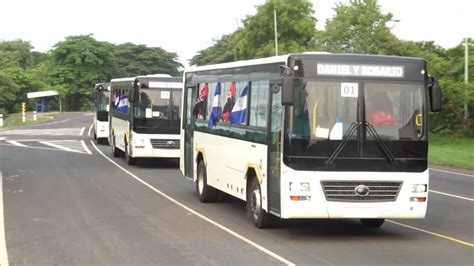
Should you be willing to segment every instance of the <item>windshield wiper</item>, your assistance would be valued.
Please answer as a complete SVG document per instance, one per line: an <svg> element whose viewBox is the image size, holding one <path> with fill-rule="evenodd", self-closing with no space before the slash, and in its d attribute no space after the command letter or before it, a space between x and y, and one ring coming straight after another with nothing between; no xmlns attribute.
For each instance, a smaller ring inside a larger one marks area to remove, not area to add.
<svg viewBox="0 0 474 266"><path fill-rule="evenodd" d="M395 159L393 155L380 136L375 129L371 123L367 122L366 123L366 127L368 130L369 134L373 136L380 148L383 152L386 157L389 161L391 165L394 165L396 163Z"/></svg>
<svg viewBox="0 0 474 266"><path fill-rule="evenodd" d="M335 160L346 145L351 137L356 133L361 124L360 122L352 122L349 128L344 135L341 143L338 145L334 151L328 158L325 162L326 165L330 165L334 163Z"/></svg>

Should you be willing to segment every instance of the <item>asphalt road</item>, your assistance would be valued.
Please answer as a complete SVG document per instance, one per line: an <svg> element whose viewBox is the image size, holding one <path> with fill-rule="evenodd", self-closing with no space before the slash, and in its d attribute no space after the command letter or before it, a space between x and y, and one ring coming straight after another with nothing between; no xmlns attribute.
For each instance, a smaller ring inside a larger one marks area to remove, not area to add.
<svg viewBox="0 0 474 266"><path fill-rule="evenodd" d="M389 220L379 229L362 228L356 220L313 220L283 221L273 228L262 230L254 228L244 214L244 203L231 198L212 204L202 204L197 199L192 182L182 177L175 160L148 160L137 166L128 166L122 158L112 158L110 146L92 144L89 134L92 116L84 113L65 113L56 115L54 120L42 125L0 130L0 176L2 180L4 236L0 236L0 258L0 263L21 264L199 264L209 265L246 264L369 265L474 265L474 173L453 174L451 169L431 170L431 178L428 215L425 220ZM6 243L6 252L1 249Z"/></svg>

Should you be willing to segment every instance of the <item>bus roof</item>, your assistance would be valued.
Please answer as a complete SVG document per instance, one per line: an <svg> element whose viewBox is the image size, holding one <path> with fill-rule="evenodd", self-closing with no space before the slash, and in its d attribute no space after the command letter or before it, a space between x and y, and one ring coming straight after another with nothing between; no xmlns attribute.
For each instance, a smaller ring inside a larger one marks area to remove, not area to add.
<svg viewBox="0 0 474 266"><path fill-rule="evenodd" d="M191 66L186 69L185 68L185 72L194 72L210 70L223 69L259 65L270 64L274 63L283 62L287 63L290 57L307 58L319 58L327 60L363 60L394 61L420 61L425 59L419 58L398 56L378 55L356 54L331 53L325 52L319 52L315 51L313 52L308 52L293 54L289 54L256 59L246 60L217 64L208 65L200 66Z"/></svg>
<svg viewBox="0 0 474 266"><path fill-rule="evenodd" d="M111 82L118 82L129 81L133 82L134 81L136 77L127 77L125 78L120 78L112 79Z"/></svg>

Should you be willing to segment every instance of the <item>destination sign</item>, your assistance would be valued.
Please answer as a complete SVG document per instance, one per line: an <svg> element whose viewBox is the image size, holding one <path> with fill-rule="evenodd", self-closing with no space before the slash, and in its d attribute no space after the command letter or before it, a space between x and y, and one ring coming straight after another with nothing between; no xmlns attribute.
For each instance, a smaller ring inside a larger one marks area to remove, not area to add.
<svg viewBox="0 0 474 266"><path fill-rule="evenodd" d="M381 77L404 78L404 66L399 66L389 65L391 66L383 65L364 65L342 64L321 64L317 64L317 75L336 76L350 76L373 77Z"/></svg>

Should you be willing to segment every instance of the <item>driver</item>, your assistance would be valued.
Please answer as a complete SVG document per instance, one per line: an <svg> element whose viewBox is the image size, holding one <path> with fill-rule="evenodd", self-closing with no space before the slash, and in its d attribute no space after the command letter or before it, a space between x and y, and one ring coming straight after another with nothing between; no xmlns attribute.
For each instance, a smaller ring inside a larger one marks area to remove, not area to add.
<svg viewBox="0 0 474 266"><path fill-rule="evenodd" d="M393 111L393 104L389 98L386 91L377 91L369 97L370 101L367 102L367 113L366 117L368 122L375 126L384 126L382 125L390 126L397 125L396 117Z"/></svg>

